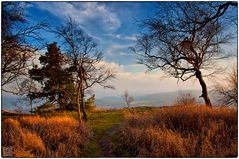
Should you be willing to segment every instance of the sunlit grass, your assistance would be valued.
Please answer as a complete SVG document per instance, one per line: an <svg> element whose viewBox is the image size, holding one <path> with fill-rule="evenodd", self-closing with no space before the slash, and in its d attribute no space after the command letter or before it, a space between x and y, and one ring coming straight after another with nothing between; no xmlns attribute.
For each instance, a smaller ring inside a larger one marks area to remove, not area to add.
<svg viewBox="0 0 239 159"><path fill-rule="evenodd" d="M99 144L99 141L108 130L113 126L121 123L123 120L122 110L97 110L93 112L92 112L90 116L89 122L90 126L93 130L94 134L94 136L91 141L84 153L84 157L102 157L102 151Z"/></svg>
<svg viewBox="0 0 239 159"><path fill-rule="evenodd" d="M77 111L69 111L49 113L42 114L41 116L26 116L11 118L4 118L2 126L2 146L14 146L14 157L104 157L102 148L99 142L114 126L118 127L117 131L107 137L113 144L113 151L115 156L122 157L232 157L237 156L237 110L229 108L217 108L213 109L203 106L176 106L174 107L164 107L160 108L154 107L143 107L106 110L102 109L95 110L89 114L89 119L87 123L82 123L79 127Z"/></svg>
<svg viewBox="0 0 239 159"><path fill-rule="evenodd" d="M69 116L56 116L47 118L38 116L28 116L24 117L20 117L19 119L15 119L7 118L3 120L2 127L2 146L8 147L11 146L13 147L13 153L14 157L78 157L82 155L82 151L88 142L92 134L90 129L87 124L83 123L79 126L79 122L75 119Z"/></svg>
<svg viewBox="0 0 239 159"><path fill-rule="evenodd" d="M155 110L153 112L135 113L125 113L125 117L126 121L121 128L117 146L115 150L118 155L126 157L233 157L237 156L237 110L229 108L221 108L213 109L203 106L191 106L187 107L174 107Z"/></svg>

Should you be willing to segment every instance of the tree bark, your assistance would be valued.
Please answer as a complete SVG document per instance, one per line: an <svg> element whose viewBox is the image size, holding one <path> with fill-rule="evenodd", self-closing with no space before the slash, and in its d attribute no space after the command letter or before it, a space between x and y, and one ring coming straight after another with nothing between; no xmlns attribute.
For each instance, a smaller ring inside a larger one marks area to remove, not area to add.
<svg viewBox="0 0 239 159"><path fill-rule="evenodd" d="M86 80L85 75L85 71L82 65L80 67L80 78L81 76L80 80L81 78L80 85L80 92L79 93L81 94L81 98L80 107L83 114L83 118L86 122L87 120L87 115L85 111L84 102L85 104L84 99L84 95L83 82L87 81Z"/></svg>
<svg viewBox="0 0 239 159"><path fill-rule="evenodd" d="M200 70L196 70L196 79L197 77L202 88L202 95L199 97L203 97L206 105L209 107L212 107L212 105L208 95L207 87L205 81L204 81Z"/></svg>
<svg viewBox="0 0 239 159"><path fill-rule="evenodd" d="M86 122L87 120L87 115L85 111L85 108L84 103L85 105L84 98L84 93L82 89L81 94L81 109L83 114L83 118Z"/></svg>
<svg viewBox="0 0 239 159"><path fill-rule="evenodd" d="M81 99L80 95L81 97L80 90L80 85L78 85L77 94L76 102L77 104L77 109L79 120L80 125L82 120L81 118L81 114L80 101L79 100Z"/></svg>
<svg viewBox="0 0 239 159"><path fill-rule="evenodd" d="M81 115L81 111L83 115L83 118L86 122L87 120L87 115L84 108L84 96L83 85L82 80L79 84L77 94L77 98L78 114L80 124L82 120Z"/></svg>

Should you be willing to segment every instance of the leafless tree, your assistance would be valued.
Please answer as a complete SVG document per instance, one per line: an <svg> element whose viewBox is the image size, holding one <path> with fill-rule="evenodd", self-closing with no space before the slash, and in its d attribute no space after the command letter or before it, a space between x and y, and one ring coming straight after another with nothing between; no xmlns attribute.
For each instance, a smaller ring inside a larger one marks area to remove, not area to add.
<svg viewBox="0 0 239 159"><path fill-rule="evenodd" d="M197 78L202 88L202 94L200 97L204 98L206 105L211 106L211 102L208 93L207 87L203 77L209 76L215 73L220 72L221 68L217 67L216 61L227 57L229 56L221 54L222 52L221 46L229 42L233 37L228 28L230 28L229 23L230 22L228 18L223 18L224 10L221 6L223 5L222 3L204 2L161 2L160 11L156 16L145 21L143 24L148 30L143 36L139 37L136 46L131 48L135 53L139 55L139 63L146 65L149 70L153 70L159 68L168 74L180 80L185 81L193 77ZM235 16L235 13L231 13L230 17ZM232 4L228 4L226 10L230 5ZM209 72L206 75L205 72Z"/></svg>
<svg viewBox="0 0 239 159"><path fill-rule="evenodd" d="M129 108L131 103L135 100L134 99L132 96L130 96L127 90L125 90L124 94L122 96L124 100L127 107Z"/></svg>
<svg viewBox="0 0 239 159"><path fill-rule="evenodd" d="M84 103L85 91L91 88L92 86L97 84L105 88L114 88L106 82L116 77L113 71L106 67L106 65L102 64L102 60L103 56L102 52L98 51L97 46L93 39L86 34L82 30L76 22L70 17L67 22L62 26L55 31L56 34L63 39L64 43L64 47L66 48L66 54L68 58L71 71L73 71L75 76L75 81L77 84L77 95L78 115L81 122L81 110L83 115L84 120L87 120L87 116L84 107Z"/></svg>
<svg viewBox="0 0 239 159"><path fill-rule="evenodd" d="M33 110L33 103L34 99L36 102L36 100L33 95L35 93L39 91L40 87L36 85L36 84L30 77L26 78L26 76L19 85L19 91L18 95L20 96L19 99L19 101L21 101L25 103L25 105L29 105L30 107L30 111L32 114Z"/></svg>
<svg viewBox="0 0 239 159"><path fill-rule="evenodd" d="M21 77L22 75L26 75L27 71L26 70L30 63L33 59L36 51L39 49L40 43L42 39L39 35L39 30L46 27L46 23L41 23L34 25L30 26L25 18L24 11L24 7L23 3L17 2L2 2L2 15L1 20L2 26L2 30L1 39L2 37L1 46L1 81L2 91L8 92L16 94L20 91L14 91L4 88L3 87L9 84L16 82L18 77ZM34 40L34 43L37 45L32 45Z"/></svg>
<svg viewBox="0 0 239 159"><path fill-rule="evenodd" d="M237 72L237 68L234 66L230 73L228 73L224 80L219 83L219 82L215 84L213 92L214 92L218 95L218 99L222 104L229 105L237 106L238 98L238 83Z"/></svg>

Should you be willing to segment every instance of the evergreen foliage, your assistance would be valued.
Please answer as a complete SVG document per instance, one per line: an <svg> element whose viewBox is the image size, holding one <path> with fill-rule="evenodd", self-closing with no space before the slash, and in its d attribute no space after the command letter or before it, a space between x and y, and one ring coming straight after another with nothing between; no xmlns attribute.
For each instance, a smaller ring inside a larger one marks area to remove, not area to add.
<svg viewBox="0 0 239 159"><path fill-rule="evenodd" d="M63 67L66 65L64 56L63 55L57 45L58 44L54 42L54 43L49 44L47 48L47 52L43 55L40 56L39 60L42 67L38 68L36 64L33 68L34 69L29 70L30 77L34 80L38 82L42 85L42 90L39 92L35 92L31 95L35 97L33 98L46 98L50 102L57 102L59 105L61 109L66 109L65 107L69 98L69 90L68 86L73 84L71 73L67 67Z"/></svg>

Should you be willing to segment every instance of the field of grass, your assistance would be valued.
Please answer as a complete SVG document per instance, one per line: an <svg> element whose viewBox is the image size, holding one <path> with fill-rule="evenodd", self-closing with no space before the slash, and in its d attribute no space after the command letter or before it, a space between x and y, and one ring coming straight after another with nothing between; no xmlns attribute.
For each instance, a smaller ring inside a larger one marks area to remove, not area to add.
<svg viewBox="0 0 239 159"><path fill-rule="evenodd" d="M124 157L236 157L238 152L237 151L237 110L230 108L217 108L211 109L207 107L203 106L198 107L194 106L187 107L176 107L159 109L151 112L147 111L143 113L125 113L125 121L120 130L117 142L118 144L115 149L117 156Z"/></svg>
<svg viewBox="0 0 239 159"><path fill-rule="evenodd" d="M138 107L127 109L96 110L89 115L89 122L83 123L79 126L77 119L77 112L72 111L49 113L38 116L8 117L2 119L2 146L6 147L13 146L14 152L14 157L233 157L237 156L237 110L230 108L215 108L211 109L203 106L198 107L194 106L186 107Z"/></svg>
<svg viewBox="0 0 239 159"><path fill-rule="evenodd" d="M7 118L3 119L2 124L2 147L12 147L13 153L8 157L78 157L82 156L83 150L89 141L92 136L92 132L87 123L79 125L78 121L73 118L69 116L59 116L44 118L46 117L34 116L25 116L27 117L11 118Z"/></svg>

